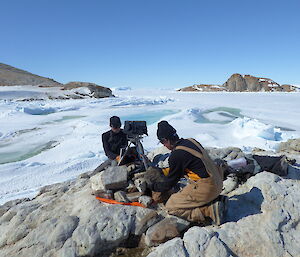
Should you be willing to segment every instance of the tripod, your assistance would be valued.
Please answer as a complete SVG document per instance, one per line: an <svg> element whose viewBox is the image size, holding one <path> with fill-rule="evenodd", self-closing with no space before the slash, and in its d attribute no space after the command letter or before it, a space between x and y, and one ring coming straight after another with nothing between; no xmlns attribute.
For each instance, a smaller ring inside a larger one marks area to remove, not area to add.
<svg viewBox="0 0 300 257"><path fill-rule="evenodd" d="M148 160L146 156L145 155L143 146L140 140L143 138L142 136L138 135L131 135L133 136L128 136L129 142L129 143L126 148L124 152L125 153L121 153L121 158L118 165L119 165L123 162L122 161L128 152L130 148L131 144L134 144L136 148L137 154L139 156L137 156L140 161L142 161L143 165L145 169L145 170L149 167L148 162Z"/></svg>

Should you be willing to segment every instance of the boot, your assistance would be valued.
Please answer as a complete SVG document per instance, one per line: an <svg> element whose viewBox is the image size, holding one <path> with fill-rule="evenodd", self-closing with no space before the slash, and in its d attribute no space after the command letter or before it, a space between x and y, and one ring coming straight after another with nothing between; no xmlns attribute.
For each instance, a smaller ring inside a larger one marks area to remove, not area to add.
<svg viewBox="0 0 300 257"><path fill-rule="evenodd" d="M210 206L211 208L211 214L212 212L211 218L213 222L213 224L218 225L218 226L224 223L225 219L225 214L227 211L227 207L228 197L221 195L223 196L219 196L215 202Z"/></svg>

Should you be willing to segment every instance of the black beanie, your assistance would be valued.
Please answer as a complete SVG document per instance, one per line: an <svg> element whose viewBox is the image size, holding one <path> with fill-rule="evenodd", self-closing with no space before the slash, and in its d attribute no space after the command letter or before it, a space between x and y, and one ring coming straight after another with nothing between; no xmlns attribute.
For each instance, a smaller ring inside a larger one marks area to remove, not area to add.
<svg viewBox="0 0 300 257"><path fill-rule="evenodd" d="M176 132L176 130L166 121L162 121L158 123L157 136L158 140L167 139L173 138L172 137L177 135Z"/></svg>
<svg viewBox="0 0 300 257"><path fill-rule="evenodd" d="M114 128L119 128L121 127L121 123L120 118L116 116L112 116L110 119L110 126Z"/></svg>

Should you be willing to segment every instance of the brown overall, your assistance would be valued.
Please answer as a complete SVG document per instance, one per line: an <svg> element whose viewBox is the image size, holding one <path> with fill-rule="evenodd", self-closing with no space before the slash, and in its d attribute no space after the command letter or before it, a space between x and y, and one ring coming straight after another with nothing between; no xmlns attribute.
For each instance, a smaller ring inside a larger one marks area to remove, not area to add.
<svg viewBox="0 0 300 257"><path fill-rule="evenodd" d="M222 169L217 166L212 160L209 156L205 149L198 142L193 139L187 139L192 142L201 150L202 154L197 151L187 147L181 146L177 146L174 150L180 149L188 152L197 157L201 159L209 175L209 178L201 178L196 181L193 181L182 189L182 190L176 193L172 194L168 201L167 200L166 206L168 213L173 215L178 216L193 222L201 222L205 220L205 217L212 217L212 208L210 202L215 199L219 196L222 190L223 184L223 173Z"/></svg>

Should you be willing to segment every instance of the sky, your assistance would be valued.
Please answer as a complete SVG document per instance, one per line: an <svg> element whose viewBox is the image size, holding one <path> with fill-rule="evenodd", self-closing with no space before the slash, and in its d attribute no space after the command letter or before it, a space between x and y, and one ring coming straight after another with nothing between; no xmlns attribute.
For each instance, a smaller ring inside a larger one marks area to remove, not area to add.
<svg viewBox="0 0 300 257"><path fill-rule="evenodd" d="M109 87L156 88L180 88L197 84L222 84L234 73L239 73L270 78L279 83L300 85L300 1L254 0L243 1L239 0L213 0L209 1L193 0L153 0L149 1L137 0L25 0L2 0L0 4L1 13L0 18L1 27L0 40L0 62L43 76L52 78L62 83L73 81L86 81Z"/></svg>

